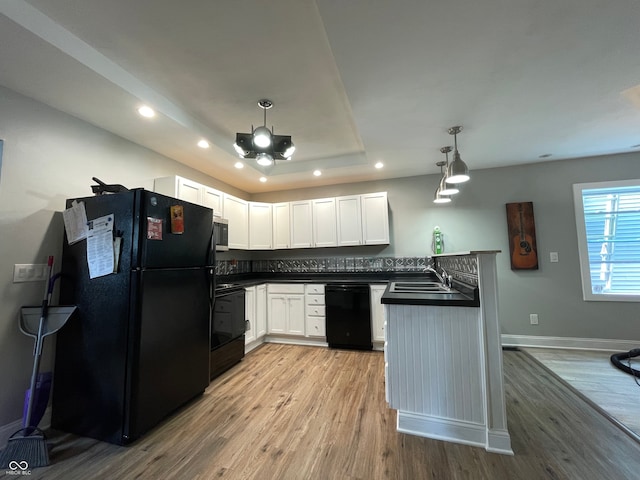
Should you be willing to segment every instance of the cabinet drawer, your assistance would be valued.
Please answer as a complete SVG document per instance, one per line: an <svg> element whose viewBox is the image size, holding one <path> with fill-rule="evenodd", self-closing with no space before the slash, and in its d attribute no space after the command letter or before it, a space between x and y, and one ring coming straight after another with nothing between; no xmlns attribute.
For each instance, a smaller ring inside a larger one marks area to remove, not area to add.
<svg viewBox="0 0 640 480"><path fill-rule="evenodd" d="M325 312L325 306L323 305L307 305L306 310L306 312L307 316L322 317L324 322Z"/></svg>
<svg viewBox="0 0 640 480"><path fill-rule="evenodd" d="M305 289L306 287L306 293L309 294L319 294L324 295L324 288L325 286L321 284L306 284Z"/></svg>
<svg viewBox="0 0 640 480"><path fill-rule="evenodd" d="M306 297L306 301L307 305L325 305L325 299L324 295L311 295L307 294Z"/></svg>
<svg viewBox="0 0 640 480"><path fill-rule="evenodd" d="M268 293L294 294L304 294L304 284L268 284Z"/></svg>
<svg viewBox="0 0 640 480"><path fill-rule="evenodd" d="M324 337L326 336L325 327L325 322L324 318L320 317L307 317L306 322L307 333L306 331L307 336L315 336Z"/></svg>

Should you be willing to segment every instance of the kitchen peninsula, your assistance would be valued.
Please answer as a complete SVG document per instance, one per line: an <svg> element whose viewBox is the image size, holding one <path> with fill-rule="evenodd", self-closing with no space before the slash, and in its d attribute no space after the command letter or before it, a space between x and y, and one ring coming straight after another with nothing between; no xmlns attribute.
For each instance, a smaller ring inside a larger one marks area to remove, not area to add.
<svg viewBox="0 0 640 480"><path fill-rule="evenodd" d="M452 276L453 291L442 295L427 293L394 293L390 284L382 298L385 311L385 373L387 403L397 411L397 431L431 438L483 447L488 451L505 454L513 454L507 425L503 381L503 372L498 311L497 283L495 258L498 251L471 251L434 256L437 269Z"/></svg>

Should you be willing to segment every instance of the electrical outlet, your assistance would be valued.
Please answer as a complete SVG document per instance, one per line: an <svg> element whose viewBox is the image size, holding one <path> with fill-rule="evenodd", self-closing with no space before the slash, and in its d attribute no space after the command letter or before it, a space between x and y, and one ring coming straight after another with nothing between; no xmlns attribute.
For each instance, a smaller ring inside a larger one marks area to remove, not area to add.
<svg viewBox="0 0 640 480"><path fill-rule="evenodd" d="M531 325L538 325L538 314L530 314L530 321Z"/></svg>
<svg viewBox="0 0 640 480"><path fill-rule="evenodd" d="M47 264L15 264L14 267L13 283L32 282L46 281L48 277L48 268Z"/></svg>

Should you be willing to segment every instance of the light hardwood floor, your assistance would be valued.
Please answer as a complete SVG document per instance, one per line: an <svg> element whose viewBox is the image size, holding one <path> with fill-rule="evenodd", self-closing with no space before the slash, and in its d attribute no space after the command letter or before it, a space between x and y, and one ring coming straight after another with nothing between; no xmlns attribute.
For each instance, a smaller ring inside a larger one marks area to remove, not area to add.
<svg viewBox="0 0 640 480"><path fill-rule="evenodd" d="M610 355L618 352L533 348L524 348L523 350L545 366L613 418L627 428L640 440L640 386L635 382L633 377L613 366L610 361ZM631 368L640 369L637 357L632 362Z"/></svg>
<svg viewBox="0 0 640 480"><path fill-rule="evenodd" d="M386 406L384 395L384 360L382 352L362 352L287 345L267 344L250 353L240 364L214 381L203 395L131 446L121 447L57 432L50 432L52 466L33 470L31 478L58 480L114 479L307 479L361 479L365 480L476 479L518 480L555 479L637 479L640 474L640 446L565 387L563 383L522 352L508 351L504 353L505 385L509 428L515 456L488 453L480 448L454 444L398 433L395 428L396 414Z"/></svg>

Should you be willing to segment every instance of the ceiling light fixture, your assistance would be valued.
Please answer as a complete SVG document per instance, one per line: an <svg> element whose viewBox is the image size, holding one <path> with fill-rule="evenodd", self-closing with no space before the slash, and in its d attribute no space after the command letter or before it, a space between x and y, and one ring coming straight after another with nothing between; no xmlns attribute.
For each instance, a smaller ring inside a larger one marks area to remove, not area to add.
<svg viewBox="0 0 640 480"><path fill-rule="evenodd" d="M240 169L244 168L244 163L240 161L239 161L234 164L234 165L236 169Z"/></svg>
<svg viewBox="0 0 640 480"><path fill-rule="evenodd" d="M455 126L448 129L448 133L454 136L454 158L452 163L448 165L446 182L456 184L465 182L470 179L468 167L462 160L458 151L457 144L457 134L461 132L463 126Z"/></svg>
<svg viewBox="0 0 640 480"><path fill-rule="evenodd" d="M377 162L374 166L376 169L380 169L383 168L384 164L381 162Z"/></svg>
<svg viewBox="0 0 640 480"><path fill-rule="evenodd" d="M319 170L315 170L313 173L314 176L321 176L322 174L323 173Z"/></svg>
<svg viewBox="0 0 640 480"><path fill-rule="evenodd" d="M208 141L204 139L202 139L198 141L197 146L203 149L206 149L210 147L210 145Z"/></svg>
<svg viewBox="0 0 640 480"><path fill-rule="evenodd" d="M267 178L263 176L259 178L259 181L263 183L267 182Z"/></svg>
<svg viewBox="0 0 640 480"><path fill-rule="evenodd" d="M448 153L451 152L452 148L451 146L441 147L440 151L445 154L446 158L446 162L438 162L437 165L441 167L441 174L442 172L442 166L444 166L444 172L441 178L438 189L441 195L454 195L459 193L459 189L453 184L448 184L447 182L449 162L448 161Z"/></svg>
<svg viewBox="0 0 640 480"><path fill-rule="evenodd" d="M290 160L295 150L295 146L291 140L291 136L285 135L274 135L272 126L271 131L266 125L266 111L273 107L273 101L266 99L262 99L258 101L258 106L264 110L264 125L256 128L252 127L252 133L236 133L236 140L233 146L236 152L243 158L255 158L258 164L265 167L273 164L275 160Z"/></svg>
<svg viewBox="0 0 640 480"><path fill-rule="evenodd" d="M442 181L445 177L442 167L446 165L446 162L440 160L436 165L440 167L442 178L435 192L433 203L448 203L452 201L450 197L445 195L441 193Z"/></svg>
<svg viewBox="0 0 640 480"><path fill-rule="evenodd" d="M138 113L142 116L147 118L151 118L155 116L155 112L151 107L144 105L138 108Z"/></svg>

